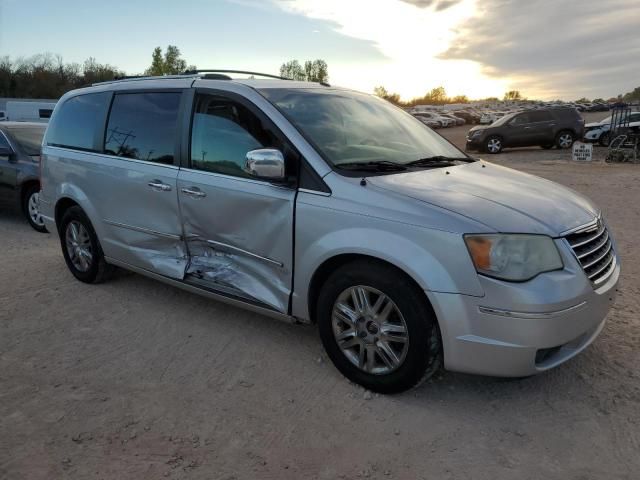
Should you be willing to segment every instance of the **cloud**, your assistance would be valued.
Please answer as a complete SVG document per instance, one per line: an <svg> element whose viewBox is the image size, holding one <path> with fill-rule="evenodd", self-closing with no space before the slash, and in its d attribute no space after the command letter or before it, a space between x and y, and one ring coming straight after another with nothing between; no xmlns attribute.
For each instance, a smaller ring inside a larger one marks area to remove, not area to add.
<svg viewBox="0 0 640 480"><path fill-rule="evenodd" d="M485 74L495 78L510 77L514 88L519 88L527 95L566 98L609 96L631 90L638 82L638 60L640 56L639 28L640 6L637 0L608 0L604 2L590 2L583 0L530 0L526 1L484 0L478 4L478 15L464 22L458 29L458 34L447 51L438 56L443 59L469 60L480 63Z"/></svg>
<svg viewBox="0 0 640 480"><path fill-rule="evenodd" d="M435 7L435 11L441 11L451 7L455 5L462 0L400 0L406 3L413 5L419 8L424 8Z"/></svg>

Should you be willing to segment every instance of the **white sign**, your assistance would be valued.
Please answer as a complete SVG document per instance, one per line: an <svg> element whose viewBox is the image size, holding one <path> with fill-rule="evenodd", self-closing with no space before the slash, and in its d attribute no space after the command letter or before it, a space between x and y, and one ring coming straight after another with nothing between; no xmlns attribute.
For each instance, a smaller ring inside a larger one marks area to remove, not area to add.
<svg viewBox="0 0 640 480"><path fill-rule="evenodd" d="M576 142L573 144L572 157L574 161L588 162L592 162L593 150L593 145L589 143Z"/></svg>

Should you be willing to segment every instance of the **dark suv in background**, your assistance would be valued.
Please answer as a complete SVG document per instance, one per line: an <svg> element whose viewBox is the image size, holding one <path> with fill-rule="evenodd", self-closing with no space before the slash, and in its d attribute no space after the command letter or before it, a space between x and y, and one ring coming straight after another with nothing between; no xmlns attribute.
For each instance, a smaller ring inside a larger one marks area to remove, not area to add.
<svg viewBox="0 0 640 480"><path fill-rule="evenodd" d="M584 131L584 120L575 108L552 108L526 111L509 114L499 119L490 125L473 127L467 134L466 149L484 151L491 154L498 154L503 148L515 147L540 146L544 148L551 148L555 146L562 149L571 147L575 139L582 138Z"/></svg>

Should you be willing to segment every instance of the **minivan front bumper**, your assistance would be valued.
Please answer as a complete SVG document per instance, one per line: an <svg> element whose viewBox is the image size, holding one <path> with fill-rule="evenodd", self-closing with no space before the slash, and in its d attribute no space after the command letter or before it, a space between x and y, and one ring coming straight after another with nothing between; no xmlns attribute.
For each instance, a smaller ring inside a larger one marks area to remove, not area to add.
<svg viewBox="0 0 640 480"><path fill-rule="evenodd" d="M613 272L604 284L595 289L588 280L575 277L583 272L555 272L541 276L525 284L511 284L483 277L481 280L487 293L484 297L477 297L454 294L427 292L438 318L447 320L440 322L443 344L445 369L453 371L495 376L515 377L528 376L550 369L575 356L591 344L604 327L606 315L615 299L620 271L618 262ZM544 295L548 302L546 308L541 308Z"/></svg>

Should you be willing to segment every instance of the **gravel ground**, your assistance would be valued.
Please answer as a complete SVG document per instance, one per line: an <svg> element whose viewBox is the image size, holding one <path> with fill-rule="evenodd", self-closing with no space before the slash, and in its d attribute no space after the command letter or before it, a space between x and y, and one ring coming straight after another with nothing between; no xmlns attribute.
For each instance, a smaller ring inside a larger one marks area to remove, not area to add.
<svg viewBox="0 0 640 480"><path fill-rule="evenodd" d="M518 149L487 159L560 182L588 195L601 206L616 237L624 266L618 301L600 338L581 355L553 371L517 381L442 372L418 389L397 396L377 396L345 381L325 357L315 327L289 325L211 301L136 275L122 273L109 283L93 287L75 281L65 267L56 237L35 233L15 212L0 212L0 479L257 479L376 479L637 479L640 468L640 261L639 165L572 164L569 152ZM459 143L467 129L458 127L441 133Z"/></svg>

